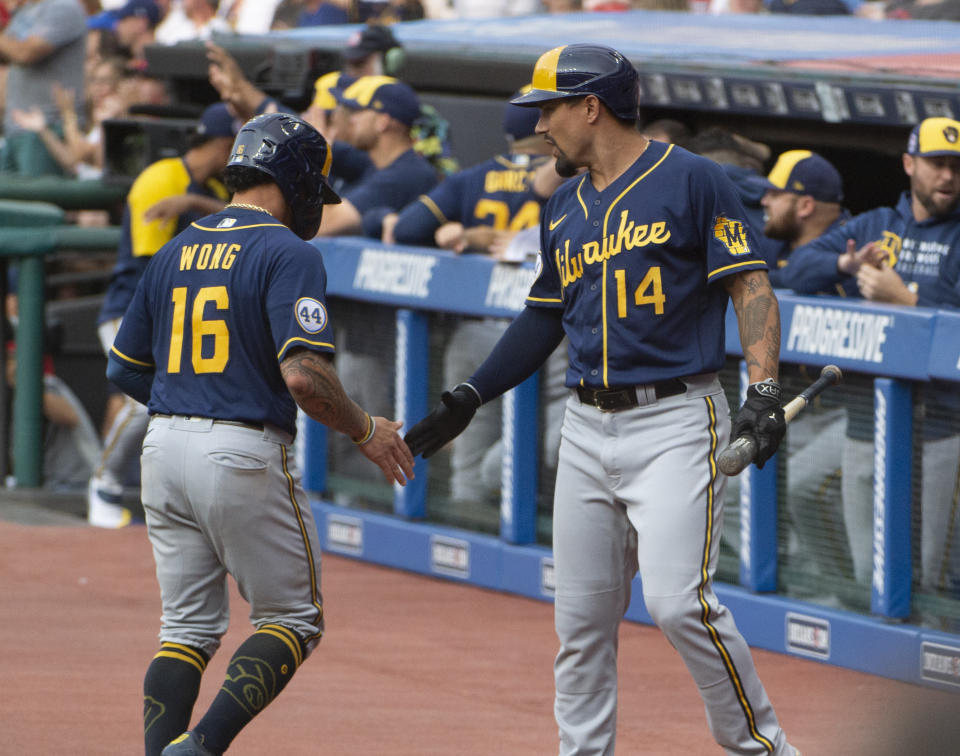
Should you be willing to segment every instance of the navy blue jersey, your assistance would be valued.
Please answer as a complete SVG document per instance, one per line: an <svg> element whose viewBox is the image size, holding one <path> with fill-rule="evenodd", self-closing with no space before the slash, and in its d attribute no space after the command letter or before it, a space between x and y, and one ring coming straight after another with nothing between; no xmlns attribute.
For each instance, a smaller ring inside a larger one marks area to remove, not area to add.
<svg viewBox="0 0 960 756"><path fill-rule="evenodd" d="M388 207L397 212L422 194L431 190L437 183L437 176L429 162L411 148L402 154L392 163L385 167L366 172L361 180L352 185L342 196L354 206L361 215L374 208Z"/></svg>
<svg viewBox="0 0 960 756"><path fill-rule="evenodd" d="M787 245L785 252L776 261L776 267L771 267L769 274L771 285L777 288L788 288L785 282L787 274L784 269L791 263L791 251ZM849 280L839 283L837 293L842 296L860 296L854 277L848 277ZM852 217L849 211L844 209L829 227L824 231L824 235L842 228Z"/></svg>
<svg viewBox="0 0 960 756"><path fill-rule="evenodd" d="M547 199L536 194L533 184L537 169L551 158L521 154L500 155L449 176L431 191L403 209L393 230L396 241L403 244L434 245L434 233L439 226L447 222L458 222L469 228L484 225L500 230L521 230L534 227L539 223L541 208Z"/></svg>
<svg viewBox="0 0 960 756"><path fill-rule="evenodd" d="M333 143L332 154L332 159L329 178L331 187L342 196L360 183L370 173L376 170L367 153L345 142L338 141Z"/></svg>
<svg viewBox="0 0 960 756"><path fill-rule="evenodd" d="M325 301L326 275L318 250L264 212L231 206L195 223L160 250L151 261L125 315L110 356L129 367L153 367L155 373L148 407L151 413L192 415L275 425L290 433L295 433L296 406L282 378L279 365L291 348L303 347L324 353L335 350Z"/></svg>
<svg viewBox="0 0 960 756"><path fill-rule="evenodd" d="M847 239L854 239L858 250L870 242L876 242L888 251L894 269L904 281L917 283L918 306L935 307L960 307L960 209L947 217L933 217L923 221L914 220L909 192L901 195L896 208L880 207L857 215L841 227L832 229L809 244L794 250L782 275L782 284L802 294L836 293L836 287L842 287L848 295L859 296L855 278L837 270L837 257L846 251Z"/></svg>
<svg viewBox="0 0 960 756"><path fill-rule="evenodd" d="M718 164L675 146L652 141L632 167L599 193L592 185L588 174L568 181L555 192L544 208L538 276L527 299L527 306L563 308L563 326L569 341L570 365L565 383L595 388L641 384L719 370L725 362L724 323L728 294L722 285L714 285L725 276L768 267L756 251L754 236L734 187Z"/></svg>
<svg viewBox="0 0 960 756"><path fill-rule="evenodd" d="M98 319L98 324L122 316L128 305L138 282L152 255L171 239L205 214L191 210L167 222L152 221L148 223L143 220L143 214L158 201L180 194L187 193L219 198L225 201L229 195L221 183L216 178L202 184L194 180L182 157L162 159L148 166L135 180L127 196L122 219L121 239L113 272Z"/></svg>

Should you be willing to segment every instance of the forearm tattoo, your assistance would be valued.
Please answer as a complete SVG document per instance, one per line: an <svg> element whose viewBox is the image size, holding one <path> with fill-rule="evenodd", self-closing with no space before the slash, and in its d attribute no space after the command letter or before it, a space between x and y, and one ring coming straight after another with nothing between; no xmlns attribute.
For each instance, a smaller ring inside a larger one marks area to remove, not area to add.
<svg viewBox="0 0 960 756"><path fill-rule="evenodd" d="M737 315L742 348L748 368L757 368L764 376L778 378L780 343L780 325L779 308L776 298L765 274L752 272L735 276L729 287L733 305Z"/></svg>
<svg viewBox="0 0 960 756"><path fill-rule="evenodd" d="M346 394L330 360L317 353L306 350L301 350L284 359L281 365L281 372L288 385L295 385L300 388L293 396L298 405L313 419L352 437L362 433L366 422L366 416Z"/></svg>

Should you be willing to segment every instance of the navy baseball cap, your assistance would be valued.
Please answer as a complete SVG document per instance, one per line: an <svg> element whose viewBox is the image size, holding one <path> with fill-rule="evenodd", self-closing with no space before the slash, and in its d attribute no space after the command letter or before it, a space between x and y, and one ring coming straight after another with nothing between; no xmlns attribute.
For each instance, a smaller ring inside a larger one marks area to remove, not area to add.
<svg viewBox="0 0 960 756"><path fill-rule="evenodd" d="M369 109L384 113L410 127L420 115L420 104L417 95L409 85L395 78L386 76L365 76L358 79L338 95L337 90L332 90L340 103L349 108L360 110Z"/></svg>
<svg viewBox="0 0 960 756"><path fill-rule="evenodd" d="M913 156L927 157L956 155L960 155L960 122L951 118L941 117L932 117L924 120L913 129L908 140L907 153Z"/></svg>
<svg viewBox="0 0 960 756"><path fill-rule="evenodd" d="M822 156L807 150L792 150L783 153L779 156L773 168L766 178L758 177L751 180L768 189L790 192L801 195L809 195L818 201L838 203L843 200L842 179L836 168Z"/></svg>
<svg viewBox="0 0 960 756"><path fill-rule="evenodd" d="M502 126L504 133L517 140L535 135L535 128L540 116L539 110L535 108L524 107L508 102L504 110ZM512 96L511 100L521 96L533 88L529 84L519 90Z"/></svg>
<svg viewBox="0 0 960 756"><path fill-rule="evenodd" d="M196 131L198 136L210 139L221 137L235 138L239 130L237 121L224 103L218 102L207 107L202 113Z"/></svg>
<svg viewBox="0 0 960 756"><path fill-rule="evenodd" d="M344 61L355 62L363 60L375 53L384 53L393 48L401 46L387 26L377 24L368 26L361 31L355 33L350 37L342 54Z"/></svg>

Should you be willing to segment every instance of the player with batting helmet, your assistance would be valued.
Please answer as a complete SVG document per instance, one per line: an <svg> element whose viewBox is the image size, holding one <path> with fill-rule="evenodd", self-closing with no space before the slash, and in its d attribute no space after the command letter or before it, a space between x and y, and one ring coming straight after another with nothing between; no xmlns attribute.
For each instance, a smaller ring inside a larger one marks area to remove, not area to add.
<svg viewBox="0 0 960 756"><path fill-rule="evenodd" d="M732 300L751 383L734 425L736 434L753 436L761 465L775 452L785 429L778 382L780 325L778 306L735 189L718 164L673 145L651 141L637 131L637 73L625 56L605 46L574 44L547 51L535 64L532 90L513 102L541 108L537 130L553 145L559 171L588 171L562 185L543 208L537 276L524 308L472 377L444 394L438 406L405 437L413 453L430 456L467 426L479 406L515 386L537 369L566 334L569 343L568 398L562 430L554 504L555 624L561 647L555 661L555 713L560 730L560 756L614 753L617 709L617 638L619 623L630 602L631 580L639 570L646 609L683 658L704 700L712 733L727 753L794 756L752 663L750 650L711 586L718 556L725 479L715 461L731 434L730 414L717 373L725 362L724 312Z"/></svg>
<svg viewBox="0 0 960 756"><path fill-rule="evenodd" d="M138 286L111 351L107 376L147 407L151 415L142 453L142 499L162 596L161 645L143 680L146 756L206 756L223 753L243 727L278 695L317 643L323 630L318 533L290 451L298 405L312 418L351 437L364 455L380 467L388 481L403 484L412 476L413 457L397 432L401 424L367 414L347 396L332 366L333 340L325 299L326 275L318 249L304 241L315 236L326 204L340 201L326 181L332 155L323 137L304 120L278 112L253 118L238 133L223 179L234 198L221 212L198 220L156 253ZM227 573L233 576L248 603L255 632L242 643L228 664L223 685L205 715L186 733L204 670L228 626Z"/></svg>

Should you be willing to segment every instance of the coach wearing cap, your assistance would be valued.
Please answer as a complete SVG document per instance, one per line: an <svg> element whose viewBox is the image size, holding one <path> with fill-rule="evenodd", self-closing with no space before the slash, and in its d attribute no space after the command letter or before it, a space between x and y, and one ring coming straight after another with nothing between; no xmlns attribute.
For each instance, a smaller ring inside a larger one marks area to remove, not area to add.
<svg viewBox="0 0 960 756"><path fill-rule="evenodd" d="M838 285L871 301L934 308L960 308L960 122L943 116L925 119L911 131L902 161L911 188L902 194L896 206L876 208L859 215L792 253L789 264L783 271L784 284L800 293L836 292ZM952 505L957 480L960 445L960 399L955 384L934 384L922 384L917 398L927 406L919 431L923 444L921 495L921 586L925 591L960 585L960 570L951 555L950 534L960 532L960 518ZM872 425L867 417L868 432L859 438L849 425L858 426L852 407L843 457L843 498L844 518L857 581L868 586L872 573L873 508L872 503Z"/></svg>
<svg viewBox="0 0 960 756"><path fill-rule="evenodd" d="M787 243L777 262L778 268L770 271L771 284L778 288L783 285L781 279L782 269L787 265L791 251L811 242L835 226L843 224L850 217L841 204L843 198L842 179L836 168L822 156L807 150L791 150L781 154L768 176L750 179L765 190L761 199L764 221L763 236Z"/></svg>
<svg viewBox="0 0 960 756"><path fill-rule="evenodd" d="M363 233L380 239L380 221L387 212L398 211L437 184L437 176L429 162L414 150L411 128L421 112L418 96L409 85L392 77L380 76L365 76L358 79L344 90L331 90L339 103L350 112L350 143L367 154L373 166L362 178L344 191L342 203L325 209L319 235L325 236ZM372 225L368 226L368 214Z"/></svg>
<svg viewBox="0 0 960 756"><path fill-rule="evenodd" d="M894 207L881 207L860 214L841 227L793 251L782 282L799 293L836 292L835 286L855 278L860 295L870 300L899 304L929 306L960 306L960 269L960 122L943 116L923 120L911 133L902 161L911 186Z"/></svg>

